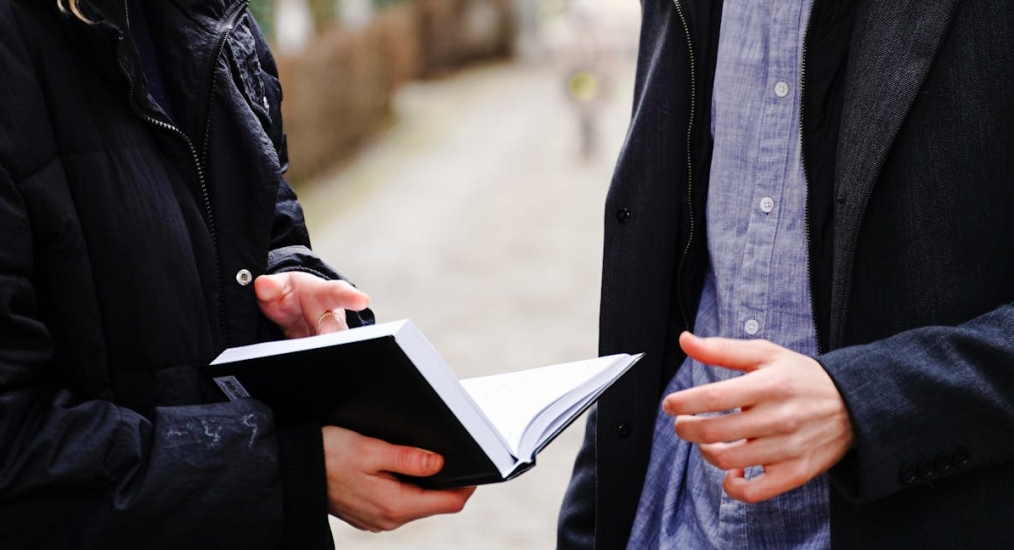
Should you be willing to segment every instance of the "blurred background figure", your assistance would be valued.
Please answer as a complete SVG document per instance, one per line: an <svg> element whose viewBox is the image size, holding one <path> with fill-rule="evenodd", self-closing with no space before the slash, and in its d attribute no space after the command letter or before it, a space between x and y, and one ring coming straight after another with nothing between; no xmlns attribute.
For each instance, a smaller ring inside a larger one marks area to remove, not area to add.
<svg viewBox="0 0 1014 550"><path fill-rule="evenodd" d="M594 3L589 0L569 0L561 3L562 15L548 20L543 35L556 65L562 76L563 88L577 122L576 127L580 157L585 160L592 158L597 152L599 136L599 120L602 110L608 106L608 98L615 75L618 51L621 46L605 27L602 19L606 14Z"/></svg>
<svg viewBox="0 0 1014 550"><path fill-rule="evenodd" d="M636 0L598 0L584 4L561 0L256 0L251 6L276 49L285 97L283 104L292 181L305 208L315 250L368 292L379 322L411 317L460 377L478 376L596 356L603 204L611 173L629 120L640 7ZM338 549L549 549L555 546L556 516L583 433L583 417L540 454L537 467L512 482L480 488L460 515L433 518L378 535L360 532L334 519L332 525Z"/></svg>

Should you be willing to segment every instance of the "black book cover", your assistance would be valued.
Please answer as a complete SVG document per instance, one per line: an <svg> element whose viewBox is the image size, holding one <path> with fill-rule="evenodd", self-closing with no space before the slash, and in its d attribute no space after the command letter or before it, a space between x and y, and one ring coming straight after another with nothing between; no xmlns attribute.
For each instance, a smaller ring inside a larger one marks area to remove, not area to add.
<svg viewBox="0 0 1014 550"><path fill-rule="evenodd" d="M426 488L442 488L473 485L502 481L503 477L496 466L412 362L393 335L383 335L376 338L207 366L206 370L231 397L244 392L270 405L280 426L316 422L338 426L394 444L418 447L441 454L445 460L443 469L436 475L425 478L412 478L413 482ZM229 389L230 376L238 380L242 387Z"/></svg>

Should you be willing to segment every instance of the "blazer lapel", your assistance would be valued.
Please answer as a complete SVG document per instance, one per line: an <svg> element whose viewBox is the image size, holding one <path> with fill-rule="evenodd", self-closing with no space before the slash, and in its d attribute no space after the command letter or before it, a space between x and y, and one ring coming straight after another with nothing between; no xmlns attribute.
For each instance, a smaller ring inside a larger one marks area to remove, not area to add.
<svg viewBox="0 0 1014 550"><path fill-rule="evenodd" d="M835 183L835 207L834 266L830 335L831 350L841 346L851 287L852 269L863 212L890 148L926 77L956 11L959 0L866 0L860 5L853 33L840 132Z"/></svg>

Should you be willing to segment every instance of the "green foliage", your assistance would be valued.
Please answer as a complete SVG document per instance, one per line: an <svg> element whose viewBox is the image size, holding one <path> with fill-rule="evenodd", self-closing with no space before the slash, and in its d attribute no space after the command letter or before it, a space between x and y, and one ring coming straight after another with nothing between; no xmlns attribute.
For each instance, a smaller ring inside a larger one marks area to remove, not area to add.
<svg viewBox="0 0 1014 550"><path fill-rule="evenodd" d="M270 41L273 37L273 14L274 0L250 0L249 8L252 14L265 35Z"/></svg>

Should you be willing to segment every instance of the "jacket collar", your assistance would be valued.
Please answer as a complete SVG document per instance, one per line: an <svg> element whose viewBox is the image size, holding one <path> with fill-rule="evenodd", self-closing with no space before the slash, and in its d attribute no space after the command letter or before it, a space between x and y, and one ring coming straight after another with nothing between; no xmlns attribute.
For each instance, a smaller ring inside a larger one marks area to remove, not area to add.
<svg viewBox="0 0 1014 550"><path fill-rule="evenodd" d="M206 108L201 107L206 103L219 40L227 30L225 22L246 4L246 0L171 0L149 4L151 12L155 17L150 26L156 43L160 45L162 69L175 78L169 84L174 88L175 96L187 106L183 120L176 121L188 135L198 136ZM154 103L148 99L143 68L138 55L127 39L124 0L86 0L81 6L83 13L92 23L86 23L71 16L62 16L62 24L71 41L83 53L83 57L106 79L126 87L125 94L129 91L135 107L152 116L160 116Z"/></svg>
<svg viewBox="0 0 1014 550"><path fill-rule="evenodd" d="M863 213L892 144L919 91L925 80L955 14L960 0L867 0L860 5L853 33L839 141L835 182L835 224L831 335L831 349L841 346L851 287L852 270Z"/></svg>

